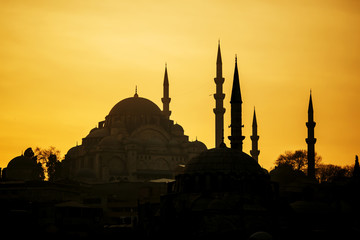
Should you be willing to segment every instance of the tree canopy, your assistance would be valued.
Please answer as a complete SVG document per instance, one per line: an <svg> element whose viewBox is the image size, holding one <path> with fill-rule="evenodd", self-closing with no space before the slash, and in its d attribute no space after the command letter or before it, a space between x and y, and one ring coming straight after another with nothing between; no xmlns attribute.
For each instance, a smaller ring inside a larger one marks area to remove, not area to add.
<svg viewBox="0 0 360 240"><path fill-rule="evenodd" d="M306 172L307 170L307 150L298 150L294 151L285 151L285 153L280 155L276 161L275 160L275 165L277 166L282 165L284 164L289 165L295 170L300 170ZM315 153L315 169L321 162L322 158Z"/></svg>
<svg viewBox="0 0 360 240"><path fill-rule="evenodd" d="M37 160L45 170L47 177L48 181L53 181L60 176L61 172L61 159L60 150L59 150L52 146L48 147L50 148L44 148L36 147L34 151L37 157Z"/></svg>
<svg viewBox="0 0 360 240"><path fill-rule="evenodd" d="M342 178L352 177L354 170L354 166L349 165L345 166L340 166L329 164L322 164L322 160L321 156L320 156L315 153L315 167L316 171L315 175L319 182L330 182ZM285 151L285 153L280 155L275 162L276 166L286 165L290 167L294 170L299 170L305 173L307 172L307 150L297 150L295 151Z"/></svg>

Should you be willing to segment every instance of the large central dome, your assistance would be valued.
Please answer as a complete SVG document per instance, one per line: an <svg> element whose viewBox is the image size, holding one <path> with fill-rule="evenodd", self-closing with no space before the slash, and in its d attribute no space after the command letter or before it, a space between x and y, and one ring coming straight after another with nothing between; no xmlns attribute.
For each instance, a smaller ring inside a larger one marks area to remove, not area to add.
<svg viewBox="0 0 360 240"><path fill-rule="evenodd" d="M153 115L161 115L162 113L160 109L156 104L149 100L145 98L135 96L133 97L127 98L117 103L111 110L109 114L110 116L121 115Z"/></svg>

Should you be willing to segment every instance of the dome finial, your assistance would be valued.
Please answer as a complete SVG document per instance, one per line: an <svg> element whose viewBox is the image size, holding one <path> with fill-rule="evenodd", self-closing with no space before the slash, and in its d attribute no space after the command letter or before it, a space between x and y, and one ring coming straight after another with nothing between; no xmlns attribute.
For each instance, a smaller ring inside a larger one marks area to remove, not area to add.
<svg viewBox="0 0 360 240"><path fill-rule="evenodd" d="M136 85L134 97L138 97L137 90L137 85Z"/></svg>
<svg viewBox="0 0 360 240"><path fill-rule="evenodd" d="M221 148L226 148L227 147L225 143L224 142L224 129L222 129L222 137L221 142L219 146Z"/></svg>

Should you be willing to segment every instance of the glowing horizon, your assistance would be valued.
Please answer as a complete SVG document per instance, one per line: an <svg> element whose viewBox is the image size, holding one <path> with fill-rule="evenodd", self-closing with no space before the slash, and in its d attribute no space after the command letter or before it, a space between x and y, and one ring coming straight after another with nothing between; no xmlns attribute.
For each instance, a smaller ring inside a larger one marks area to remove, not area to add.
<svg viewBox="0 0 360 240"><path fill-rule="evenodd" d="M352 165L359 152L360 84L360 32L360 4L355 1L277 1L189 1L174 3L158 0L149 2L145 1L120 2L116 1L40 1L10 1L0 3L0 80L1 105L2 113L0 120L0 167L4 168L11 159L21 154L27 148L55 146L64 155L72 147L81 141L98 122L102 121L116 103L125 98L133 96L136 85L139 95L156 103L161 108L162 86L166 62L169 77L172 119L182 125L190 140L198 139L206 144L208 148L214 148L215 126L214 106L217 44L220 38L223 67L225 102L226 111L224 117L225 142L229 147L230 97L234 67L234 59L237 54L243 105L243 118L244 152L249 153L251 147L250 134L254 107L256 107L260 151L259 164L270 170L278 156L288 150L306 149L307 131L306 127L308 102L311 88L313 97L316 145L315 150L323 159L324 163L340 165Z"/></svg>

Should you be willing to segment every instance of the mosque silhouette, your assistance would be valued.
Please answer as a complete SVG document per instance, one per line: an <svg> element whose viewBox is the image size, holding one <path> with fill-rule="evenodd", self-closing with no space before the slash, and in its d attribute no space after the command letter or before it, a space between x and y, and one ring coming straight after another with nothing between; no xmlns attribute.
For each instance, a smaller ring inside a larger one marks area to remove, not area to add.
<svg viewBox="0 0 360 240"><path fill-rule="evenodd" d="M2 171L0 186L0 223L2 234L14 237L29 236L60 238L67 237L78 239L92 237L110 238L119 237L168 238L235 237L239 239L334 239L350 237L360 233L359 207L360 171L357 157L352 177L329 183L319 183L315 177L315 126L312 96L310 92L307 127L309 135L306 139L308 155L306 174L284 166L275 168L270 173L259 165L258 135L256 114L254 109L252 127L252 148L249 155L243 151L242 97L236 56L230 101L231 131L229 148L224 142L224 102L221 48L218 43L215 84L215 148L208 149L201 141L190 141L183 128L171 119L168 72L166 65L163 86L162 110L150 100L139 96L136 89L134 96L122 100L116 104L105 118L83 138L82 144L70 149L62 162L62 175L53 181L39 181L36 157L30 147L23 155L13 158Z"/></svg>

